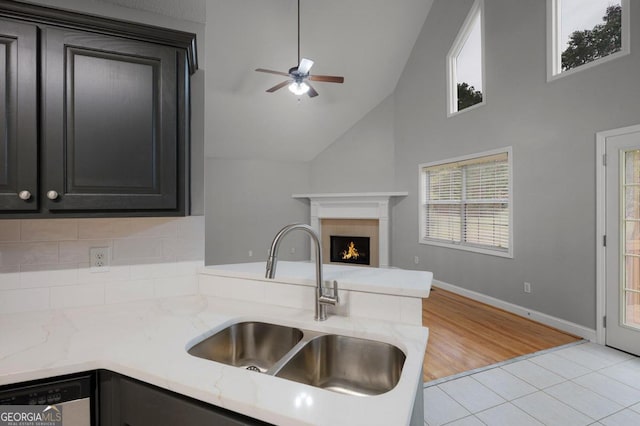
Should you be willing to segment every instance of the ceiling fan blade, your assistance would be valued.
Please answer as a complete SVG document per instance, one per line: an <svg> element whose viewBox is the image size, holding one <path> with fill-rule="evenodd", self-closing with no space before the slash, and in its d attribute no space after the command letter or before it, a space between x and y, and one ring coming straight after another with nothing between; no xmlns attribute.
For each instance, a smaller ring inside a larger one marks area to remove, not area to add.
<svg viewBox="0 0 640 426"><path fill-rule="evenodd" d="M337 83L343 83L344 81L344 77L340 76L317 75L310 75L309 74L308 79L312 81L326 82Z"/></svg>
<svg viewBox="0 0 640 426"><path fill-rule="evenodd" d="M289 74L285 72L283 72L271 70L260 68L256 69L255 70L255 71L260 72L273 74L285 76L289 77Z"/></svg>
<svg viewBox="0 0 640 426"><path fill-rule="evenodd" d="M307 93L310 98L312 98L318 96L318 92L308 83L307 84L309 87L309 89Z"/></svg>
<svg viewBox="0 0 640 426"><path fill-rule="evenodd" d="M303 75L304 75L308 74L310 70L314 63L315 62L311 60L306 58L302 58L299 65L298 66L298 72Z"/></svg>
<svg viewBox="0 0 640 426"><path fill-rule="evenodd" d="M287 80L274 86L266 90L266 92L272 93L286 86L291 83L291 80Z"/></svg>

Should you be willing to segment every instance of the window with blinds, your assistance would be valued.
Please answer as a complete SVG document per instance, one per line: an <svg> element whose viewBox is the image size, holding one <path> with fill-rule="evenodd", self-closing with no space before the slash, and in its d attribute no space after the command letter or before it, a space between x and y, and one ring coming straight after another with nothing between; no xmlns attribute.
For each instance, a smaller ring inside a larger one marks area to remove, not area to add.
<svg viewBox="0 0 640 426"><path fill-rule="evenodd" d="M442 245L504 256L512 258L511 217L511 148L503 150L434 163L420 165L422 203L421 208L420 243Z"/></svg>

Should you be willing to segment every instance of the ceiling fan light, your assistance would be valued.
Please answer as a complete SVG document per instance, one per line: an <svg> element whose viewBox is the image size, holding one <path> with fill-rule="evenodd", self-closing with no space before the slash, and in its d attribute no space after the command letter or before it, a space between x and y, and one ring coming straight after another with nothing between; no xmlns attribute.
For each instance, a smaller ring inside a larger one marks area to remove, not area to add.
<svg viewBox="0 0 640 426"><path fill-rule="evenodd" d="M294 94L298 96L306 94L309 90L310 86L303 81L304 82L292 82L288 87L290 91Z"/></svg>

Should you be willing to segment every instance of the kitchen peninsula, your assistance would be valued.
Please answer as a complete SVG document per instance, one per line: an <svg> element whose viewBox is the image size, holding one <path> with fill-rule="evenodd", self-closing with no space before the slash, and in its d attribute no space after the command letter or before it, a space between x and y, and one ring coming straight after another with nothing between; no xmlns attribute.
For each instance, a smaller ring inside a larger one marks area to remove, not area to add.
<svg viewBox="0 0 640 426"><path fill-rule="evenodd" d="M0 319L0 332L3 342L0 352L0 385L58 376L77 372L104 369L255 419L281 425L315 424L338 425L369 424L412 424L417 418L422 425L422 363L428 335L428 329L405 322L375 319L370 316L331 314L326 322L313 321L312 305L296 290L314 289L306 284L281 284L291 288L268 288L267 293L276 292L291 305L300 302L305 306L281 306L271 303L268 297L260 301L239 300L232 294L207 295L212 291L243 292L246 286L253 286L253 290L265 285L264 279L232 278L228 272L214 272L206 268L200 275L201 294L99 306L2 315ZM258 321L388 343L400 349L407 356L397 385L388 392L374 396L350 396L191 356L186 352L194 343L232 324L244 321ZM345 300L357 300L363 284L343 276L341 292L345 292ZM282 261L280 273L284 276L287 269ZM366 312L357 306L350 306L351 310ZM332 275L332 269L327 267L327 279ZM369 293L384 297L385 293ZM266 295L264 291L254 297ZM293 295L286 295L293 288Z"/></svg>

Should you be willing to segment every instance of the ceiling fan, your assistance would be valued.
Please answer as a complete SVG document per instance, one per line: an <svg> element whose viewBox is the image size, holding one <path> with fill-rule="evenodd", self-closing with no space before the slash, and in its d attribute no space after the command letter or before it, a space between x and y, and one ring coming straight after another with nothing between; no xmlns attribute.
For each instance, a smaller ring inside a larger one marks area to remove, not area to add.
<svg viewBox="0 0 640 426"><path fill-rule="evenodd" d="M283 72L260 68L254 71L273 74L289 77L290 78L266 90L266 92L272 93L288 85L290 91L298 96L306 94L310 97L318 96L318 92L312 87L308 81L312 81L338 83L344 83L344 77L340 76L318 75L312 75L308 73L315 62L306 58L300 58L300 0L298 0L298 65L290 68L288 72Z"/></svg>

